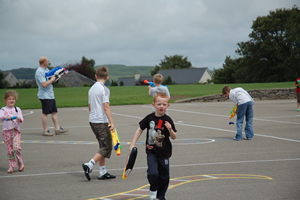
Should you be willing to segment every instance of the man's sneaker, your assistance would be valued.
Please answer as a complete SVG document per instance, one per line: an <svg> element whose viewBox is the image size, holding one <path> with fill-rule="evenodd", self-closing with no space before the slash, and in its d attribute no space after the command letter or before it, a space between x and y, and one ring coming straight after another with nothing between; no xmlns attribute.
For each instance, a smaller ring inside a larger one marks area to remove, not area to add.
<svg viewBox="0 0 300 200"><path fill-rule="evenodd" d="M60 129L56 130L55 131L56 136L57 135L68 132L68 130L64 130L61 126Z"/></svg>
<svg viewBox="0 0 300 200"><path fill-rule="evenodd" d="M51 134L49 130L48 130L43 132L43 136L53 136L52 132Z"/></svg>
<svg viewBox="0 0 300 200"><path fill-rule="evenodd" d="M102 175L99 174L98 178L99 180L112 179L116 178L116 176L112 175L107 172L106 174Z"/></svg>
<svg viewBox="0 0 300 200"><path fill-rule="evenodd" d="M92 171L92 169L90 168L88 163L83 163L82 165L84 172L85 175L88 180L90 181L91 179L90 175Z"/></svg>

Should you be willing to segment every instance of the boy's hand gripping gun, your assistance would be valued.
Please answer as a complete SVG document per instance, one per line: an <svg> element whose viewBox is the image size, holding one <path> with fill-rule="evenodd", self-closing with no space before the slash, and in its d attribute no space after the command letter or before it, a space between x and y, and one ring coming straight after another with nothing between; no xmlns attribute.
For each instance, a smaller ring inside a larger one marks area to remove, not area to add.
<svg viewBox="0 0 300 200"><path fill-rule="evenodd" d="M113 131L111 131L112 139L113 143L113 147L116 152L116 153L119 157L121 153L120 151L122 147L121 146L120 140L117 132L117 130L115 127L115 132ZM110 128L111 126L109 123L108 127Z"/></svg>
<svg viewBox="0 0 300 200"><path fill-rule="evenodd" d="M237 110L237 106L235 105L232 110L229 118L232 119L236 114ZM229 126L231 124L234 124L234 122L229 122Z"/></svg>
<svg viewBox="0 0 300 200"><path fill-rule="evenodd" d="M67 70L66 69L59 66L60 67L54 68L45 74L45 76L47 81L51 79L54 75L55 77L56 78L54 82L55 82L60 79L63 74L65 74L66 71L69 71Z"/></svg>
<svg viewBox="0 0 300 200"><path fill-rule="evenodd" d="M156 87L154 83L147 80L144 80L144 83L147 84L148 84L152 87ZM161 84L161 86L168 87L166 86Z"/></svg>

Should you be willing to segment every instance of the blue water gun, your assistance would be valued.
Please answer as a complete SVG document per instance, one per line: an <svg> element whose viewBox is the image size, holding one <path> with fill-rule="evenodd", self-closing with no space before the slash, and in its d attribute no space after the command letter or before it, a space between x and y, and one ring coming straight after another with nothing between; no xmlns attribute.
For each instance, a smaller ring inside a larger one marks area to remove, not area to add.
<svg viewBox="0 0 300 200"><path fill-rule="evenodd" d="M17 119L17 116L13 116L13 117L10 118L12 119L5 118L6 121L11 120Z"/></svg>
<svg viewBox="0 0 300 200"><path fill-rule="evenodd" d="M152 87L156 87L154 83L147 80L144 80L144 83L147 84L148 84ZM166 86L161 84L161 86L163 86L169 88Z"/></svg>
<svg viewBox="0 0 300 200"><path fill-rule="evenodd" d="M54 75L56 79L55 78L54 82L60 79L63 74L65 74L66 71L69 71L67 70L66 69L59 66L60 67L54 68L45 74L45 76L47 81L51 79Z"/></svg>

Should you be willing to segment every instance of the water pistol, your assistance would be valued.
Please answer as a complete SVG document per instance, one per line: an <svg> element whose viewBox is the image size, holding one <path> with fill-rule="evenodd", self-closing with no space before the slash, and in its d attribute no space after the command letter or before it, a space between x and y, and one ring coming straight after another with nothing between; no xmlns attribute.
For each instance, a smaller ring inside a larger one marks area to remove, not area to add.
<svg viewBox="0 0 300 200"><path fill-rule="evenodd" d="M144 83L147 84L148 84L152 87L156 87L154 83L147 80L144 80ZM161 84L161 86L168 87L166 86Z"/></svg>
<svg viewBox="0 0 300 200"><path fill-rule="evenodd" d="M237 110L237 106L235 105L232 110L229 118L231 119L232 118L236 115Z"/></svg>
<svg viewBox="0 0 300 200"><path fill-rule="evenodd" d="M113 143L113 147L116 152L116 153L119 157L121 153L120 151L122 147L121 146L120 140L117 132L117 130L115 127L115 132L113 131L111 131L112 139ZM108 127L111 128L111 126L109 123Z"/></svg>
<svg viewBox="0 0 300 200"><path fill-rule="evenodd" d="M6 118L5 120L8 121L9 120L13 120L19 118L17 116L13 116L12 118L11 116L11 119Z"/></svg>
<svg viewBox="0 0 300 200"><path fill-rule="evenodd" d="M51 69L50 71L45 74L46 80L46 81L50 80L54 75L56 78L54 82L60 79L63 74L65 74L66 70L67 72L68 70L59 66L59 67Z"/></svg>

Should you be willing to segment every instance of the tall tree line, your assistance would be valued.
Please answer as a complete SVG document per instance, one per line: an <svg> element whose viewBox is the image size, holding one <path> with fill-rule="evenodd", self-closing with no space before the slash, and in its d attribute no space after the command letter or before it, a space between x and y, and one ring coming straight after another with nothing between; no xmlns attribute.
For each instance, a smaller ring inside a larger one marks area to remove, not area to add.
<svg viewBox="0 0 300 200"><path fill-rule="evenodd" d="M249 34L250 40L245 42L240 42L236 51L239 57L234 59L227 55L222 69L214 69L213 83L242 83L265 82L276 82L293 81L300 76L300 11L297 6L293 6L292 9L277 9L274 11L270 11L267 16L261 16L257 17L252 26L252 32Z"/></svg>

